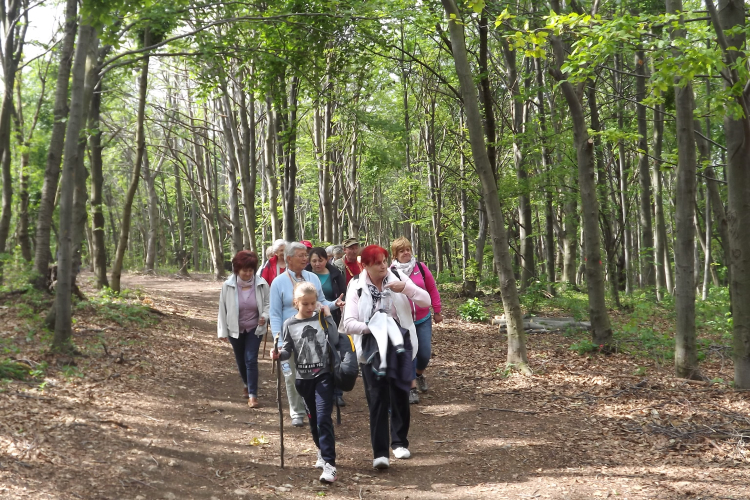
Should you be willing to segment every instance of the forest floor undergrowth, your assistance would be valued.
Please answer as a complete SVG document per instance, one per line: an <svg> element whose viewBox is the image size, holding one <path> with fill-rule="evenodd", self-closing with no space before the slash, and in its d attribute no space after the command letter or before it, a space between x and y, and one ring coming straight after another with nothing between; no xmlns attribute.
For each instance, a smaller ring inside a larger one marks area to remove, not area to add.
<svg viewBox="0 0 750 500"><path fill-rule="evenodd" d="M689 383L672 377L672 366L629 354L581 355L569 348L575 339L561 332L529 335L527 341L532 377L505 371L506 341L492 325L462 322L456 314L457 299L445 298L445 322L434 326L433 359L426 373L431 388L411 410L410 460L391 460L391 469L379 472L372 469L367 409L361 382L345 398L341 425L335 426L339 480L331 486L320 485L314 463L316 456L309 429L292 427L283 393L286 468L279 468L279 433L275 378L267 355L260 362L260 409L247 409L230 345L217 341L215 323L220 284L206 277L149 276L132 273L122 277L130 299L112 300L93 290L89 273L80 277L84 293L97 299L76 308L74 341L82 355L71 358L49 355L50 334L38 331L45 301L30 302L21 295L0 297L0 360L15 359L35 370L24 380L4 380L0 387L0 499L212 499L256 498L459 499L465 498L530 499L750 499L750 394L722 384ZM710 380L731 380L732 363L717 352L704 360L700 367Z"/></svg>

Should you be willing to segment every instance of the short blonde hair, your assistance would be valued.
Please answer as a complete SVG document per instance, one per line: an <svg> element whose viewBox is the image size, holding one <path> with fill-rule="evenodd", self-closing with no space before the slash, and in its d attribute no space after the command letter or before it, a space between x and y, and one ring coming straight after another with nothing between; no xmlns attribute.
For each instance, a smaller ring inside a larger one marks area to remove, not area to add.
<svg viewBox="0 0 750 500"><path fill-rule="evenodd" d="M316 287L311 282L307 281L303 281L295 284L293 291L293 306L298 309L298 299L299 299L307 295L313 295L317 298L318 293Z"/></svg>
<svg viewBox="0 0 750 500"><path fill-rule="evenodd" d="M412 250L412 246L409 240L405 237L400 237L393 241L391 245L391 250L392 256L395 260L399 252L407 249Z"/></svg>

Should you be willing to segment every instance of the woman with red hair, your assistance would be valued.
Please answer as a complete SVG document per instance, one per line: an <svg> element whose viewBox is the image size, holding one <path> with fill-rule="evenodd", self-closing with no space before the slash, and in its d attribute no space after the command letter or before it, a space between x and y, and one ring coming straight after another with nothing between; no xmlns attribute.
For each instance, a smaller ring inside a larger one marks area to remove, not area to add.
<svg viewBox="0 0 750 500"><path fill-rule="evenodd" d="M263 277L257 276L258 258L255 252L244 250L237 253L232 260L234 273L223 283L220 296L217 329L219 338L229 342L233 348L238 369L245 385L244 395L248 398L248 407L253 408L258 407L258 352L261 340L266 334L270 312L269 303L269 285Z"/></svg>
<svg viewBox="0 0 750 500"><path fill-rule="evenodd" d="M351 280L348 287L342 328L345 333L353 335L362 374L369 411L371 442L374 457L373 466L377 469L389 468L389 447L393 449L394 456L399 459L410 459L408 436L410 421L409 392L414 377L412 363L418 349L418 345L410 301L422 307L430 307L430 295L424 290L415 285L408 276L389 270L388 250L376 245L369 245L361 252L362 272Z"/></svg>

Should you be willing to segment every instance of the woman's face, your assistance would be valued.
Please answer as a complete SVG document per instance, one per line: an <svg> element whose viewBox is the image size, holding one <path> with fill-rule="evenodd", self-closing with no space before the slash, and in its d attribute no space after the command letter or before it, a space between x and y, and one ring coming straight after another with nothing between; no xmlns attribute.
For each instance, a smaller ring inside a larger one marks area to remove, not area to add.
<svg viewBox="0 0 750 500"><path fill-rule="evenodd" d="M277 250L275 253L275 254L278 258L278 262L284 262L284 257L285 245L281 245Z"/></svg>
<svg viewBox="0 0 750 500"><path fill-rule="evenodd" d="M406 263L410 261L412 257L412 249L410 247L399 250L396 256L397 261L401 263Z"/></svg>
<svg viewBox="0 0 750 500"><path fill-rule="evenodd" d="M381 283L383 279L387 276L388 270L388 264L385 256L380 262L376 262L368 266L364 266L372 282L377 285Z"/></svg>
<svg viewBox="0 0 750 500"><path fill-rule="evenodd" d="M327 260L323 259L317 254L312 254L310 257L310 262L313 272L320 274L326 269Z"/></svg>
<svg viewBox="0 0 750 500"><path fill-rule="evenodd" d="M242 269L238 271L238 274L239 278L245 281L248 281L253 278L255 271L255 269L251 268L245 268L247 269Z"/></svg>

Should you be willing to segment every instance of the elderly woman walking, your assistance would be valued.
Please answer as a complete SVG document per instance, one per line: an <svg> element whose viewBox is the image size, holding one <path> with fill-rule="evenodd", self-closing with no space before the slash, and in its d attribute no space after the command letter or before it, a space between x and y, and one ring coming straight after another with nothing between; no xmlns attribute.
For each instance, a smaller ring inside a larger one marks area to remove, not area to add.
<svg viewBox="0 0 750 500"><path fill-rule="evenodd" d="M282 239L278 239L273 242L272 249L273 254L266 263L261 272L261 276L265 279L269 286L273 283L274 279L285 271L287 265L285 261L285 255L286 241Z"/></svg>
<svg viewBox="0 0 750 500"><path fill-rule="evenodd" d="M244 395L248 398L248 406L252 408L258 407L258 351L262 338L266 335L269 315L269 284L261 277L255 275L258 264L258 258L255 252L243 250L237 253L232 260L233 274L223 283L220 295L217 328L219 338L231 343L240 375L245 385Z"/></svg>
<svg viewBox="0 0 750 500"><path fill-rule="evenodd" d="M412 253L412 246L409 240L403 236L393 241L391 248L393 256L392 268L409 277L416 285L429 293L434 317L430 312L430 308L413 304L414 320L419 346L414 363L415 380L412 385L409 400L410 404L419 404L419 397L418 392L427 392L428 386L424 373L429 363L431 356L432 330L433 316L435 323L440 323L443 319L441 312L441 301L435 280L426 263L419 263Z"/></svg>
<svg viewBox="0 0 750 500"><path fill-rule="evenodd" d="M361 260L364 268L358 276L350 281L346 296L346 307L343 320L343 332L354 335L369 409L371 442L373 453L373 468L384 469L389 467L389 443L397 459L410 459L408 436L410 423L409 390L413 377L412 366L413 354L406 359L402 359L403 353L417 352L418 342L412 315L411 303L424 307L430 307L430 297L428 293L414 284L408 276L389 270L388 250L376 245L370 245L362 251ZM390 328L391 320L396 324L398 332Z"/></svg>
<svg viewBox="0 0 750 500"><path fill-rule="evenodd" d="M314 273L304 270L308 262L308 248L301 243L293 242L286 244L285 252L286 270L273 281L270 290L270 319L271 329L280 349L282 345L281 333L285 321L297 313L293 303L294 284L306 281L312 283L317 291L318 302L329 307L331 311L337 310L344 305L342 294L334 302L326 299L319 279ZM290 360L282 363L290 410L293 425L297 427L304 426L305 407L302 399L295 389L296 372L294 354Z"/></svg>

